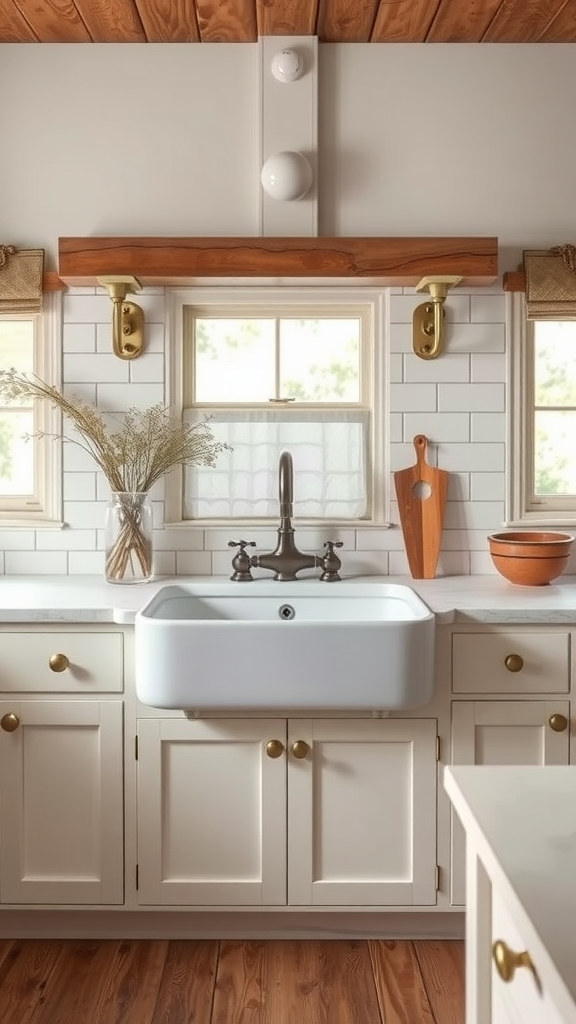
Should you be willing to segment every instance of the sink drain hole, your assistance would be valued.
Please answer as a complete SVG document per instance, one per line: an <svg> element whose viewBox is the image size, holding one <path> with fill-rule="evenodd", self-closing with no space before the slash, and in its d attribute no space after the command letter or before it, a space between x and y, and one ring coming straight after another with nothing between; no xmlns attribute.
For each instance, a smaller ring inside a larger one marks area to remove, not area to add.
<svg viewBox="0 0 576 1024"><path fill-rule="evenodd" d="M278 613L280 618L284 620L289 620L295 618L295 610L290 604L284 604L279 607Z"/></svg>

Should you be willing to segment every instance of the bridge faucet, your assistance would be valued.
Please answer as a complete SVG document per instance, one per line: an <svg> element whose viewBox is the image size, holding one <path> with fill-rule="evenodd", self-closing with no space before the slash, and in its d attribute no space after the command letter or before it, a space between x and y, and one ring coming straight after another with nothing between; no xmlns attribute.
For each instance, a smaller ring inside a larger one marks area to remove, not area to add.
<svg viewBox="0 0 576 1024"><path fill-rule="evenodd" d="M278 529L278 542L274 551L266 554L252 556L250 562L252 566L274 570L274 580L289 581L297 579L297 574L301 569L320 567L324 564L321 556L304 554L297 549L294 538L295 532L291 520L293 513L293 463L291 454L287 451L282 451L279 461L279 487L280 525Z"/></svg>

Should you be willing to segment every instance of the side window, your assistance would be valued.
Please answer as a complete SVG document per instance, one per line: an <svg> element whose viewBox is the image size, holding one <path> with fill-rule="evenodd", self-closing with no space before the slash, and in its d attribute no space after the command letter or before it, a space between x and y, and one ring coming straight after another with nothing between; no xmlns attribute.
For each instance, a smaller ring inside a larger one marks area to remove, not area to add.
<svg viewBox="0 0 576 1024"><path fill-rule="evenodd" d="M292 452L295 476L294 512L301 518L326 521L381 521L383 503L382 440L382 294L365 295L357 290L273 289L216 290L211 295L189 294L180 301L179 316L182 324L179 393L183 417L192 420L208 415L216 437L232 447L219 458L216 468L191 467L183 471L179 510L181 521L268 520L278 515L278 463L282 449Z"/></svg>
<svg viewBox="0 0 576 1024"><path fill-rule="evenodd" d="M2 527L10 526L51 524L60 519L60 446L54 443L54 436L60 433L60 416L45 403L8 402L0 398L0 523ZM45 297L45 312L32 315L0 314L0 369L7 370L14 368L25 373L36 373L45 379L54 380L59 358L60 295Z"/></svg>
<svg viewBox="0 0 576 1024"><path fill-rule="evenodd" d="M564 523L568 525L576 522L576 320L525 320L523 296L514 296L512 329L512 402L511 513L510 518L513 523Z"/></svg>

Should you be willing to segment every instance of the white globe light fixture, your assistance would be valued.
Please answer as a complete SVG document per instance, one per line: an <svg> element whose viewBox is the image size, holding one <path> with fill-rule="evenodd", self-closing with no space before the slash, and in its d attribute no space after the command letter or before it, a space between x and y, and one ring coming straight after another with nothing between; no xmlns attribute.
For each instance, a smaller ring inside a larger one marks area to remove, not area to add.
<svg viewBox="0 0 576 1024"><path fill-rule="evenodd" d="M299 54L295 51L291 49L283 49L275 54L271 63L271 70L274 77L279 81L285 83L289 83L295 81L300 78L304 70L303 62Z"/></svg>
<svg viewBox="0 0 576 1024"><path fill-rule="evenodd" d="M301 153L294 151L282 151L268 158L262 167L261 176L262 186L267 194L278 201L292 201L301 199L309 192L313 179L313 171L308 159Z"/></svg>

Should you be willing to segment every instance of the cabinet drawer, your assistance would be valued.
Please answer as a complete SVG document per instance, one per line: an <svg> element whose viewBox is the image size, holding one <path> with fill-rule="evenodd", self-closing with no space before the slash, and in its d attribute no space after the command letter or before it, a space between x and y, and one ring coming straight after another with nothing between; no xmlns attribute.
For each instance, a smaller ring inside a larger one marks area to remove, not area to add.
<svg viewBox="0 0 576 1024"><path fill-rule="evenodd" d="M493 888L492 893L492 950L496 942L505 943L508 956L527 951L534 966L534 972L527 966L522 966L515 969L512 976L508 981L504 981L497 970L493 953L492 978L492 1021L496 1024L503 1020L514 1024L562 1024L562 1019L547 990L546 979L541 973L537 952L529 948L529 944L524 941L517 926L504 902Z"/></svg>
<svg viewBox="0 0 576 1024"><path fill-rule="evenodd" d="M123 688L123 634L119 632L35 630L31 632L23 631L0 632L0 691L7 692L121 692Z"/></svg>
<svg viewBox="0 0 576 1024"><path fill-rule="evenodd" d="M452 689L454 693L496 693L519 694L568 692L570 687L570 635L569 631L551 632L539 632L535 630L509 632L454 633L452 637Z"/></svg>

